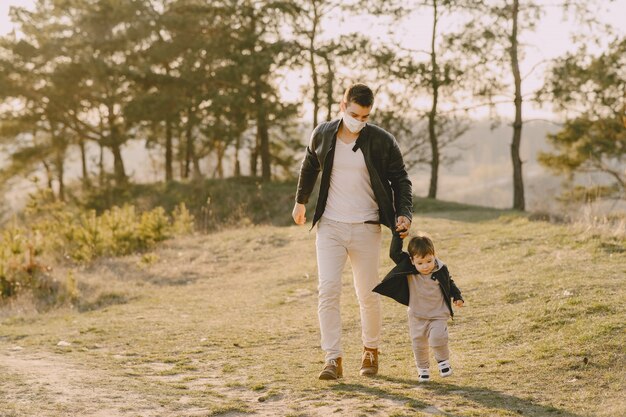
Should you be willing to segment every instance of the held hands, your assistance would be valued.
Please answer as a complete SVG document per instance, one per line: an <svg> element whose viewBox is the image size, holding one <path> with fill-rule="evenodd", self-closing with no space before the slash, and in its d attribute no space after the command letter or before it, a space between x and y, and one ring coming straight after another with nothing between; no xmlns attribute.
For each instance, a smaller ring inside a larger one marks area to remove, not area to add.
<svg viewBox="0 0 626 417"><path fill-rule="evenodd" d="M410 227L411 226L411 222L407 217L403 216L398 216L396 224L396 231L399 232L399 236L403 239L407 236L408 236Z"/></svg>
<svg viewBox="0 0 626 417"><path fill-rule="evenodd" d="M464 301L462 300L456 300L452 303L457 307L463 307L464 303Z"/></svg>
<svg viewBox="0 0 626 417"><path fill-rule="evenodd" d="M306 215L305 217L306 208L304 204L301 204L296 202L293 209L292 214L294 221L297 225L304 225L306 222Z"/></svg>

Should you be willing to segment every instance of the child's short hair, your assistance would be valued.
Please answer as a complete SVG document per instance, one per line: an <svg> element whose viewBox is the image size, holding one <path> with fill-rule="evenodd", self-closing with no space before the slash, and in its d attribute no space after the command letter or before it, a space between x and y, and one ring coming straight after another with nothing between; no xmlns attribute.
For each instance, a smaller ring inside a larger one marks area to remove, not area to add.
<svg viewBox="0 0 626 417"><path fill-rule="evenodd" d="M414 237L410 239L408 246L408 250L411 258L415 257L416 255L422 258L428 255L435 255L435 251L434 244L430 237L423 233L419 233Z"/></svg>

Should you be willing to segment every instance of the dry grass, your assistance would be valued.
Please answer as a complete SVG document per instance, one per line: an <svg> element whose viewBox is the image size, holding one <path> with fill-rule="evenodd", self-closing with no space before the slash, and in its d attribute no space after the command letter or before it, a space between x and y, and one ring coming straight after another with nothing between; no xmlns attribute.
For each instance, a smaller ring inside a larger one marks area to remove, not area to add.
<svg viewBox="0 0 626 417"><path fill-rule="evenodd" d="M360 326L349 266L344 272L343 310L345 378L339 382L323 382L315 379L322 364L317 317L315 235L306 228L259 226L167 241L149 256L134 256L100 261L76 275L82 295L89 299L90 308L59 310L42 315L28 314L3 318L0 324L0 416L114 416L205 416L209 415L346 416L616 416L626 414L624 376L626 252L620 239L604 235L584 235L566 226L530 221L514 214L460 210L416 217L414 227L430 232L468 302L450 326L454 377L444 380L437 377L428 385L417 385L407 328L405 308L388 299L383 302L384 339L380 376L374 379L359 378ZM381 257L385 257L390 236L386 232ZM381 277L392 264L386 258L380 270ZM71 346L57 346L59 341L70 342Z"/></svg>

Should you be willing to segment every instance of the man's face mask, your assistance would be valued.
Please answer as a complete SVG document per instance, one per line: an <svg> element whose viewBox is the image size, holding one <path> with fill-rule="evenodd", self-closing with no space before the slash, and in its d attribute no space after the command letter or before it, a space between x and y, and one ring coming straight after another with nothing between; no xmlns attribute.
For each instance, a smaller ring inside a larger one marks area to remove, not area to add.
<svg viewBox="0 0 626 417"><path fill-rule="evenodd" d="M343 116L343 121L346 127L353 133L357 133L361 131L365 126L367 122L362 122L354 118L347 113L347 111L344 111Z"/></svg>

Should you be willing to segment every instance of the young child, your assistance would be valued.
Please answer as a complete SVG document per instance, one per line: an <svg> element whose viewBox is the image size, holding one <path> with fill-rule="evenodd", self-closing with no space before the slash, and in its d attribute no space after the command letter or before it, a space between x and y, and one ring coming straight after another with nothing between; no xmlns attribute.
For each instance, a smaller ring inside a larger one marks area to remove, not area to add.
<svg viewBox="0 0 626 417"><path fill-rule="evenodd" d="M390 256L396 265L373 291L392 298L408 307L408 317L410 334L415 359L418 371L418 382L426 382L430 380L429 365L429 345L433 349L441 377L446 377L452 374L449 358L447 320L454 315L451 303L451 297L456 307L462 307L464 303L461 293L450 276L447 266L437 257L432 239L422 233L410 239L407 253L402 251L403 240L394 232L390 248Z"/></svg>

